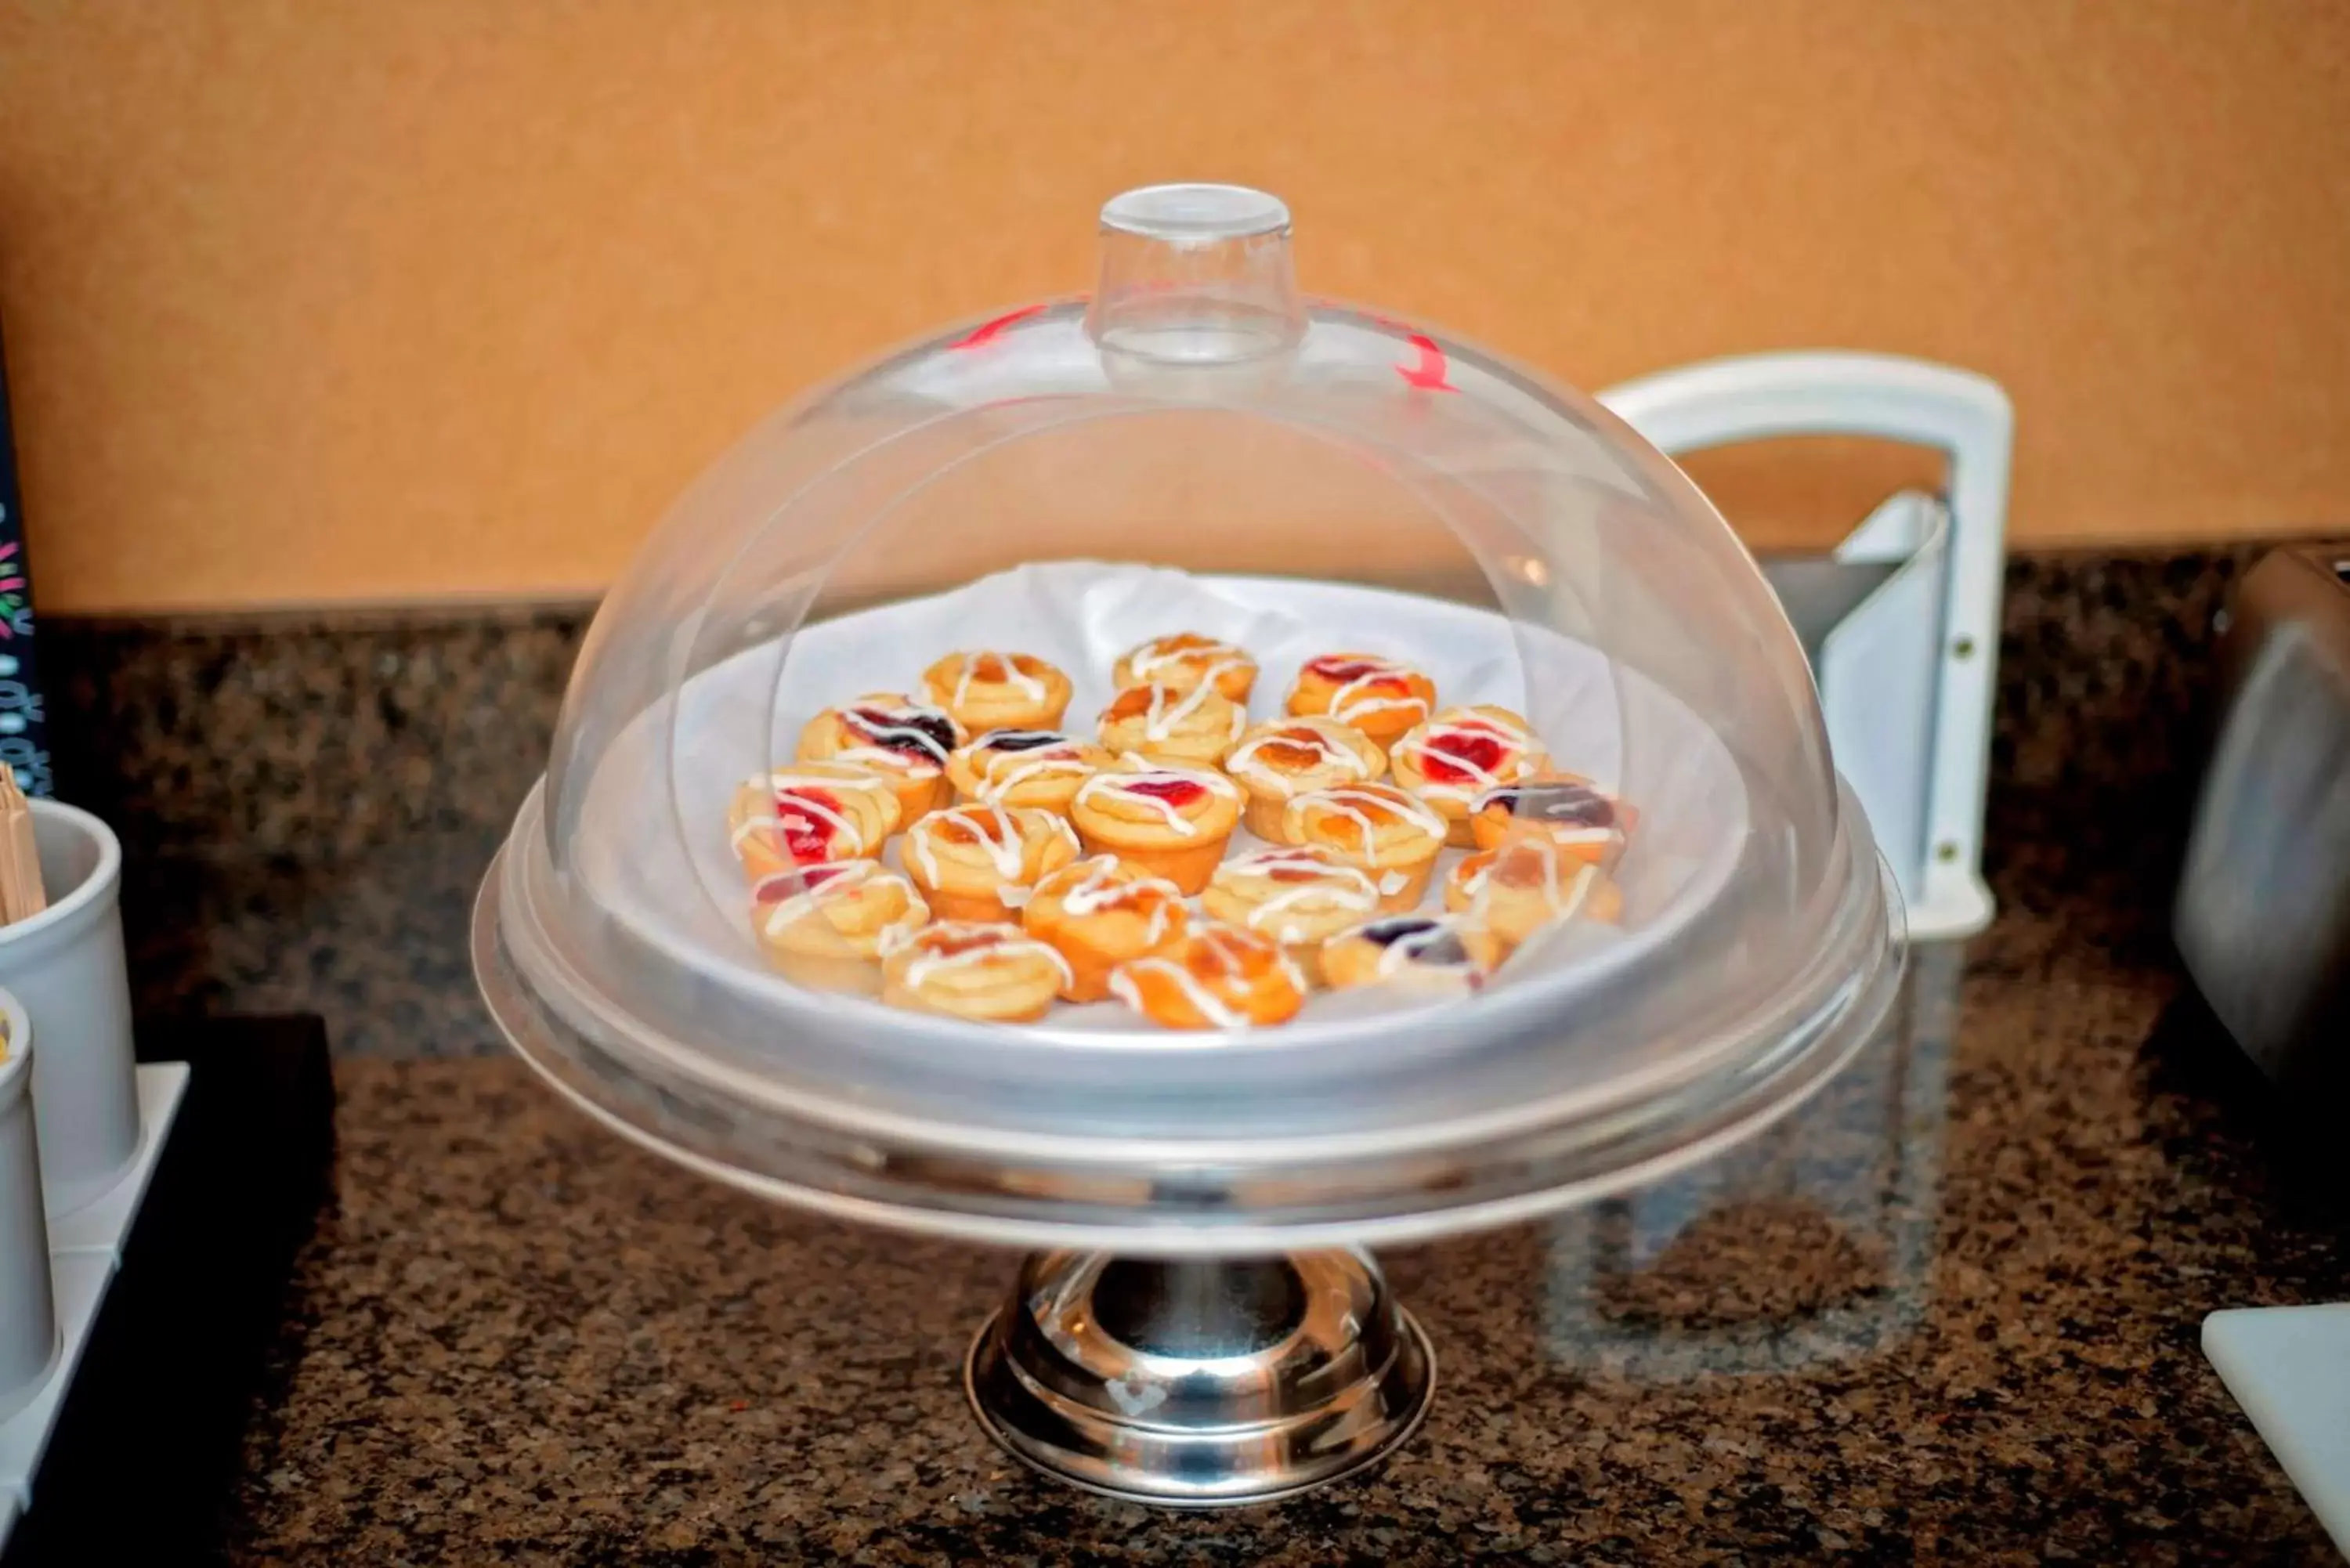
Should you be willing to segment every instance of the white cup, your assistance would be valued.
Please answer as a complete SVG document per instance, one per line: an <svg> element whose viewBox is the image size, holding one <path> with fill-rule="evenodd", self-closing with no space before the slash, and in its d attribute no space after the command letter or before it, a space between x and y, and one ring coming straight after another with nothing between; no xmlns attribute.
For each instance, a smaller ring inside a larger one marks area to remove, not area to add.
<svg viewBox="0 0 2350 1568"><path fill-rule="evenodd" d="M0 1061L0 1420L16 1412L39 1390L59 1347L36 1125L32 1028L18 999L0 991L0 1026L6 1033L5 1059Z"/></svg>
<svg viewBox="0 0 2350 1568"><path fill-rule="evenodd" d="M140 1137L124 944L119 907L121 859L119 841L103 821L77 808L37 797L29 801L48 909L24 921L0 927L0 985L14 992L41 1038L33 1093L47 1213L53 1219L71 1213L108 1191L133 1161Z"/></svg>

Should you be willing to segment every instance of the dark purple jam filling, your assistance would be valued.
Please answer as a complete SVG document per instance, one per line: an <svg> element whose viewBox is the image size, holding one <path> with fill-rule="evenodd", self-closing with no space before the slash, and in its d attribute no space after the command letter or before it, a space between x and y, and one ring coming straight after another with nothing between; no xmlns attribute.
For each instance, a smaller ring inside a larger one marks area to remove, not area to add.
<svg viewBox="0 0 2350 1568"><path fill-rule="evenodd" d="M1409 941L1408 950L1413 961L1434 966L1465 965L1472 961L1459 936L1431 917L1400 916L1371 922L1358 929L1357 935L1383 948Z"/></svg>
<svg viewBox="0 0 2350 1568"><path fill-rule="evenodd" d="M1503 786L1486 793L1478 806L1499 805L1510 815L1541 823L1605 829L1616 824L1615 805L1604 795L1586 785L1558 783L1535 783Z"/></svg>
<svg viewBox="0 0 2350 1568"><path fill-rule="evenodd" d="M1004 729L992 732L983 737L981 743L983 749L999 752L1014 753L1031 750L1066 742L1068 738L1060 732L1038 730Z"/></svg>
<svg viewBox="0 0 2350 1568"><path fill-rule="evenodd" d="M910 757L942 762L956 744L952 722L944 712L927 709L909 709L894 712L872 709L854 709L848 714L852 725L879 748Z"/></svg>

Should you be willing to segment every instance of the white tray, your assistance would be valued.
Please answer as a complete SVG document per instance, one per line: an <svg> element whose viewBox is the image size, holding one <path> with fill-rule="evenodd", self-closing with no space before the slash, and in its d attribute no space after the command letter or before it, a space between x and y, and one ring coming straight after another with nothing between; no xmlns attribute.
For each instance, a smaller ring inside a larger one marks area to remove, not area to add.
<svg viewBox="0 0 2350 1568"><path fill-rule="evenodd" d="M161 1155L192 1074L186 1063L138 1065L135 1085L140 1127L139 1153L116 1184L99 1199L53 1223L50 1235L53 1281L61 1345L44 1385L27 1404L0 1425L0 1549L4 1549L16 1520L32 1506L32 1484L111 1282L122 1262L122 1251Z"/></svg>

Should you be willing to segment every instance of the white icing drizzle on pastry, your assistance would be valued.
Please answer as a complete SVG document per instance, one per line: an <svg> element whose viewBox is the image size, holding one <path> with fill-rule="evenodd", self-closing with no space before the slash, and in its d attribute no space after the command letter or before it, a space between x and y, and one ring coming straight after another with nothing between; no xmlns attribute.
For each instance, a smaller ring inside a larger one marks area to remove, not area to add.
<svg viewBox="0 0 2350 1568"><path fill-rule="evenodd" d="M1236 774L1243 774L1285 790L1292 784L1293 776L1258 759L1257 753L1268 743L1278 741L1284 744L1315 749L1320 754L1315 768L1336 764L1357 781L1369 777L1369 765L1356 749L1305 722L1294 722L1272 728L1238 746L1224 762L1227 772Z"/></svg>
<svg viewBox="0 0 2350 1568"><path fill-rule="evenodd" d="M1112 793L1149 805L1163 817L1171 830L1183 836L1195 836L1199 831L1198 826L1181 815L1172 804L1151 794L1138 792L1133 786L1145 784L1187 782L1228 799L1237 798L1237 786L1222 774L1200 770L1149 763L1131 752L1125 756L1130 771L1097 774L1085 783L1073 798L1072 805L1090 800L1099 793Z"/></svg>
<svg viewBox="0 0 2350 1568"><path fill-rule="evenodd" d="M1440 719L1419 726L1399 741L1392 754L1396 759L1409 759L1421 776L1413 792L1421 795L1470 800L1513 780L1525 770L1535 742L1530 731L1489 715L1471 711L1455 718ZM1459 753L1443 748L1439 742L1444 738L1461 735L1482 735L1502 742L1508 749L1503 761L1506 772L1491 772ZM1434 782L1427 777L1427 760L1432 755L1442 764L1471 775L1470 784Z"/></svg>
<svg viewBox="0 0 2350 1568"><path fill-rule="evenodd" d="M977 798L985 801L1002 800L1027 779L1049 773L1088 773L1095 771L1080 753L1084 743L1068 737L1019 751L997 752L988 746L988 737L981 737L972 754L978 781ZM999 774L999 764L1017 758L1017 763L1007 772Z"/></svg>
<svg viewBox="0 0 2350 1568"><path fill-rule="evenodd" d="M863 763L890 773L919 777L934 776L948 760L951 748L912 720L933 719L952 732L955 726L944 710L926 704L883 700L891 694L874 694L831 711L841 730L867 743L842 746L832 753L833 760ZM909 744L930 758L928 763L904 750Z"/></svg>
<svg viewBox="0 0 2350 1568"><path fill-rule="evenodd" d="M1178 728L1192 718L1211 697L1220 697L1211 680L1205 679L1186 692L1155 680L1147 686L1150 700L1143 719L1144 736L1150 741L1166 741L1177 732ZM1227 739L1236 739L1246 727L1246 713L1238 704L1231 705ZM1106 711L1101 722L1104 732L1131 715L1114 718Z"/></svg>
<svg viewBox="0 0 2350 1568"><path fill-rule="evenodd" d="M1351 819L1360 829L1363 857L1367 860L1377 860L1377 825L1357 805L1373 805L1393 813L1440 840L1449 830L1442 819L1424 805L1400 792L1374 794L1367 787L1340 785L1293 797L1292 808L1304 811L1318 806ZM1399 872L1389 872L1394 887L1382 886L1382 892L1391 893L1399 890L1409 879Z"/></svg>
<svg viewBox="0 0 2350 1568"><path fill-rule="evenodd" d="M1239 669L1254 670L1256 661L1238 646L1220 640L1177 648L1167 646L1175 641L1177 634L1143 644L1126 654L1124 661L1136 683L1151 681L1159 670L1172 665L1186 665L1205 659L1210 661L1199 677L1202 683L1213 683L1224 670Z"/></svg>
<svg viewBox="0 0 2350 1568"><path fill-rule="evenodd" d="M852 856L861 854L869 843L861 826L850 816L800 794L785 793L797 790L852 791L886 789L880 779L836 779L825 776L775 773L765 783L775 811L748 817L733 830L729 842L738 852L744 842L764 831L781 835L792 830L794 815L805 826L811 821L823 823L836 848L844 848Z"/></svg>
<svg viewBox="0 0 2350 1568"><path fill-rule="evenodd" d="M1008 883L1018 883L1022 878L1025 849L1021 828L1001 804L991 800L936 811L920 819L907 834L907 846L921 868L925 881L935 888L941 884L941 874L932 836L949 820L961 821L978 838L996 874ZM996 831L991 834L979 815L987 813Z"/></svg>
<svg viewBox="0 0 2350 1568"><path fill-rule="evenodd" d="M1409 709L1425 718L1430 711L1426 701L1414 693L1399 697L1358 696L1381 681L1409 678L1419 673L1406 666L1371 655L1347 654L1335 657L1367 667L1362 673L1345 681L1332 693L1326 707L1330 716L1344 722L1372 712Z"/></svg>
<svg viewBox="0 0 2350 1568"><path fill-rule="evenodd" d="M1470 896L1470 915L1482 919L1488 914L1494 888L1502 885L1493 877L1503 855L1534 853L1541 857L1544 871L1542 895L1546 907L1560 919L1572 918L1587 899L1600 872L1597 865L1583 863L1568 885L1561 887L1558 845L1547 836L1514 838L1492 852L1486 862L1461 881L1461 891Z"/></svg>
<svg viewBox="0 0 2350 1568"><path fill-rule="evenodd" d="M1007 927L943 922L917 929L909 936L885 942L882 951L888 957L910 947L922 950L932 939L969 943L951 952L920 950L902 971L902 983L909 989L918 989L935 974L958 969L977 967L989 961L1038 955L1051 961L1064 986L1073 982L1073 972L1064 957L1049 945Z"/></svg>
<svg viewBox="0 0 2350 1568"><path fill-rule="evenodd" d="M1082 877L1061 895L1064 909L1072 916L1086 917L1127 904L1148 893L1159 895L1149 907L1146 940L1154 945L1164 938L1171 909L1181 907L1182 894L1175 883L1161 877L1129 874L1113 856L1097 856L1081 863Z"/></svg>
<svg viewBox="0 0 2350 1568"><path fill-rule="evenodd" d="M966 704L978 666L983 659L994 659L1003 673L995 683L1014 686L1030 701L1041 701L1045 695L1045 682L1020 669L1014 654L981 650L960 654L963 661L953 692L952 705L959 710Z"/></svg>
<svg viewBox="0 0 2350 1568"><path fill-rule="evenodd" d="M1114 994L1139 1012L1145 1012L1135 973L1144 971L1166 976L1201 1016L1221 1029L1248 1029L1252 1022L1245 1012L1231 1005L1207 989L1179 957L1154 956L1128 961L1111 973L1109 985ZM1228 949L1212 932L1201 932L1193 942L1215 954L1227 977L1247 983ZM1295 990L1305 991L1304 976L1285 952L1276 951L1276 966Z"/></svg>
<svg viewBox="0 0 2350 1568"><path fill-rule="evenodd" d="M1274 846L1235 859L1218 870L1218 880L1227 885L1253 877L1266 880L1278 889L1252 906L1243 922L1251 929L1264 929L1270 921L1300 904L1311 902L1348 913L1371 913L1377 907L1379 892L1367 874L1356 867L1332 861L1311 850L1287 846ZM1310 867L1316 874L1314 879L1284 884L1274 879L1273 874L1282 867ZM1274 933L1284 943L1305 940L1296 926L1286 923Z"/></svg>

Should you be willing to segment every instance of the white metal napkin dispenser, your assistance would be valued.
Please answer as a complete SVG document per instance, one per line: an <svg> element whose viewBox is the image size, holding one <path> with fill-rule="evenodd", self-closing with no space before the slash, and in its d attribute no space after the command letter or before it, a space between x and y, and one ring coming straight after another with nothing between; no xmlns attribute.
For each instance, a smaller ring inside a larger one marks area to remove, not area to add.
<svg viewBox="0 0 2350 1568"><path fill-rule="evenodd" d="M1810 656L1835 761L1858 796L1902 889L1912 939L1957 938L1981 930L1994 909L1980 865L2004 557L2004 524L2013 422L2011 403L1998 384L1970 371L1888 356L1836 351L1732 357L1666 371L1601 392L1598 400L1659 448L1674 455L1744 441L1823 435L1863 436L1939 449L1949 460L1944 493L1901 492L1881 504L1828 555L1760 559Z"/></svg>

